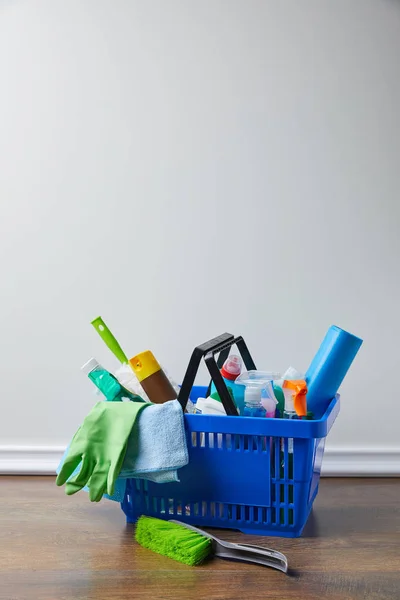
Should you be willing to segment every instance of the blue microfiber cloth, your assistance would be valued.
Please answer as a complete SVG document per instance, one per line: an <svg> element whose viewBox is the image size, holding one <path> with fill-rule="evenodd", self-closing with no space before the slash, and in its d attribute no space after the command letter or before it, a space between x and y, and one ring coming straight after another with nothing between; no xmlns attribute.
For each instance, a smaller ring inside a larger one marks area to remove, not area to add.
<svg viewBox="0 0 400 600"><path fill-rule="evenodd" d="M177 470L187 464L189 459L184 424L184 418L182 408L177 399L163 404L151 404L139 414L133 429L129 437L127 449L121 471L116 481L114 494L110 496L105 494L105 498L119 502L124 500L127 478L142 478L158 483L179 482ZM57 469L58 474L68 452L68 447ZM79 465L71 477L80 471ZM83 490L88 491L87 486Z"/></svg>
<svg viewBox="0 0 400 600"><path fill-rule="evenodd" d="M144 478L159 483L179 481L176 470L186 465L189 460L185 433L183 412L180 404L176 399L162 404L154 404L149 406L138 415L137 424L129 438L125 458L119 476L123 478Z"/></svg>

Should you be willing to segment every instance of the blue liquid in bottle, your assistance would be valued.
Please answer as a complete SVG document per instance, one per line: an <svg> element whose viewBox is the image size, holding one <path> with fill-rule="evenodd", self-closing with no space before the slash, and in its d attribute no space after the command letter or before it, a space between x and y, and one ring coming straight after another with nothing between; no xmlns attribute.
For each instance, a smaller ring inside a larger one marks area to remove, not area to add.
<svg viewBox="0 0 400 600"><path fill-rule="evenodd" d="M259 417L264 418L266 415L266 410L261 404L257 405L254 405L246 404L243 411L243 416L248 417Z"/></svg>

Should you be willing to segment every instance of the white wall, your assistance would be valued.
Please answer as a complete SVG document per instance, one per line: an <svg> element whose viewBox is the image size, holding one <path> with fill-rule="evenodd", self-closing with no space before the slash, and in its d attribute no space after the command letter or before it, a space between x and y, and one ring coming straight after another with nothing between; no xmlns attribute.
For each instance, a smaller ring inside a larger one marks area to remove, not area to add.
<svg viewBox="0 0 400 600"><path fill-rule="evenodd" d="M305 370L329 325L335 323L366 339L342 389L342 412L328 442L331 456L348 459L347 451L381 453L399 466L399 320L400 4L391 0L284 1L266 0L12 0L0 3L0 144L1 394L0 442L4 464L36 449L31 463L65 445L95 400L90 384L79 371L81 364L94 354L111 368L116 365L89 323L99 313L106 319L129 355L150 347L176 378L181 378L193 346L225 330L244 334L260 368L283 369L290 364Z"/></svg>

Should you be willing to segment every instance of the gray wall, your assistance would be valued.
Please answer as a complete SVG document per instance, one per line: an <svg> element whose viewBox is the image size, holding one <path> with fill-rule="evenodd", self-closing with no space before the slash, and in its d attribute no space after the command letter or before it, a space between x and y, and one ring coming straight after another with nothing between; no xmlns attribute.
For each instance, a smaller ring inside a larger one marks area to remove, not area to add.
<svg viewBox="0 0 400 600"><path fill-rule="evenodd" d="M399 345L400 3L390 0L287 1L265 0L68 0L0 2L0 130L1 392L0 445L54 448L65 445L97 397L78 369L93 354L111 369L115 363L88 322L102 313L130 355L150 347L177 380L182 377L192 346L227 329L245 336L260 368L283 370L290 364L305 370L328 326L334 322L366 339L363 348L342 388L342 413L330 437L329 448L399 449Z"/></svg>

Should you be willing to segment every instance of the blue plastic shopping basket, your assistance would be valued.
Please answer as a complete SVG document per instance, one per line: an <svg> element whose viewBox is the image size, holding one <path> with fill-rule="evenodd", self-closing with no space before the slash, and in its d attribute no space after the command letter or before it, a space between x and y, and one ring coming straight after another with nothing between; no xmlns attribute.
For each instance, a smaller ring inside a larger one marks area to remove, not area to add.
<svg viewBox="0 0 400 600"><path fill-rule="evenodd" d="M292 537L300 536L308 517L318 490L325 440L339 411L339 397L335 397L320 420L294 420L184 414L190 463L179 471L180 483L158 484L142 479L128 479L122 508L129 522L134 522L143 514L163 519L175 519L198 526L239 529L243 532L260 535ZM248 369L256 368L243 340L230 334L225 334L195 349L183 382L179 399L184 408L189 395L193 401L206 394L207 388L193 385L200 361L204 357L219 394L225 403L229 395L218 369L224 361L232 345L236 344ZM217 364L214 359L214 355L220 352Z"/></svg>

